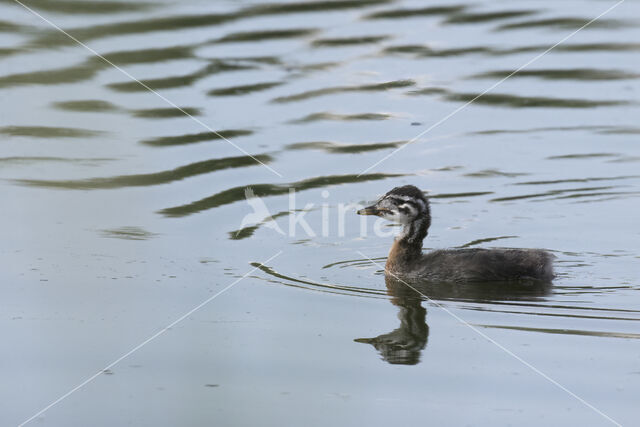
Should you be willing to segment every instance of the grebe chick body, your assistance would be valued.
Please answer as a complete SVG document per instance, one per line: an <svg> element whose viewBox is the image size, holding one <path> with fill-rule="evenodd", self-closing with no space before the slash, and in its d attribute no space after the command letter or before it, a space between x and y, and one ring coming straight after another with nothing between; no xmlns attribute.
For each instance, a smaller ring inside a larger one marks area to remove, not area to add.
<svg viewBox="0 0 640 427"><path fill-rule="evenodd" d="M361 215L375 215L399 223L403 226L402 232L396 237L389 253L385 267L385 273L399 278L446 282L451 282L527 280L551 281L554 277L552 261L554 257L549 252L538 249L461 249L439 250L422 254L422 242L427 235L431 220L429 201L417 187L409 185L394 188L383 196L373 205L357 211Z"/></svg>

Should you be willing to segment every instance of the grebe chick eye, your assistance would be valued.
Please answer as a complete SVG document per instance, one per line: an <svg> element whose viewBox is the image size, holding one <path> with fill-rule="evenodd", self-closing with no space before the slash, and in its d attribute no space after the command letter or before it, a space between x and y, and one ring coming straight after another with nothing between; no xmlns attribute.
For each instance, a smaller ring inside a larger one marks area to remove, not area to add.
<svg viewBox="0 0 640 427"><path fill-rule="evenodd" d="M385 272L398 278L448 282L523 280L536 280L550 282L553 278L553 255L542 249L457 249L439 250L422 254L422 242L427 235L431 222L429 201L422 191L411 185L393 188L372 205L356 212L361 215L375 215L402 224L403 230L394 240L385 265Z"/></svg>

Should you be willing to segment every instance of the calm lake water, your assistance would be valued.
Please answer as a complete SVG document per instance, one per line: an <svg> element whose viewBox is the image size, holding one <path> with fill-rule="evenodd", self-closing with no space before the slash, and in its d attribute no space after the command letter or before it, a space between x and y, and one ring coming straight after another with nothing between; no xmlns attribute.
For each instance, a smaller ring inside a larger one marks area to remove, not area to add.
<svg viewBox="0 0 640 427"><path fill-rule="evenodd" d="M69 425L227 426L336 425L638 425L640 385L640 285L639 268L640 146L639 141L640 3L627 0L544 55L539 55L615 4L612 0L445 2L350 0L282 2L218 1L145 2L25 0L46 22L12 0L0 1L0 133L1 241L0 333L5 339L0 396L0 424ZM538 247L554 251L558 276L552 287L524 292L504 287L428 286L421 290L430 301L386 280L381 271L392 238L376 235L372 220L362 226L353 206L370 202L396 185L417 185L432 197L433 224L424 247ZM249 185L278 224L255 215L244 197ZM454 115L449 115L537 56L535 61ZM298 223L293 233L289 221L302 215L314 236ZM101 58L54 28L55 24L99 54ZM297 189L292 205L288 189Z"/></svg>

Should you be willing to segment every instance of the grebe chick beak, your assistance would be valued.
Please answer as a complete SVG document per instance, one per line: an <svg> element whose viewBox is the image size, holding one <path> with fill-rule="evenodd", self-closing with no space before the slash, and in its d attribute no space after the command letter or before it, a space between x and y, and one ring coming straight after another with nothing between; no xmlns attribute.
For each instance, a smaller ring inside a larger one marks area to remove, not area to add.
<svg viewBox="0 0 640 427"><path fill-rule="evenodd" d="M386 210L378 208L376 205L372 205L359 210L356 213L359 215L374 215L379 216Z"/></svg>

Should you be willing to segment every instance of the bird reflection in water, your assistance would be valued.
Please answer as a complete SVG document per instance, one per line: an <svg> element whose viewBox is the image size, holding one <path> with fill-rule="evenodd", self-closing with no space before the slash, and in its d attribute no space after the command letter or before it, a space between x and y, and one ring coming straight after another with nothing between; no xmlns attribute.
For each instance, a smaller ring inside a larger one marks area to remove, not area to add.
<svg viewBox="0 0 640 427"><path fill-rule="evenodd" d="M426 321L426 310L422 305L423 300L437 300L487 303L499 301L531 301L538 300L549 293L551 286L551 282L531 281L521 281L478 283L454 283L408 282L397 279L387 274L385 280L388 295L390 295L392 304L399 307L398 317L400 321L400 326L391 332L379 335L373 338L356 338L355 342L371 344L380 354L383 360L391 364L415 365L419 363L422 350L427 346L429 327Z"/></svg>

